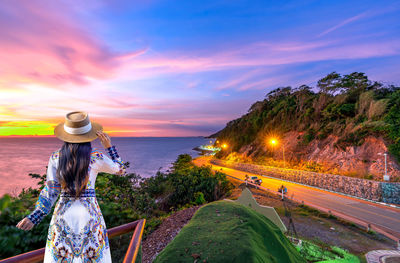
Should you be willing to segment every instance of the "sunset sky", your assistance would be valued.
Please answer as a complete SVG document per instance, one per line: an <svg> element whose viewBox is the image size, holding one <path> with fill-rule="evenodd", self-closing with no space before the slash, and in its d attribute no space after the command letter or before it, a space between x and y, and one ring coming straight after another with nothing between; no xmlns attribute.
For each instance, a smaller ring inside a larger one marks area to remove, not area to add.
<svg viewBox="0 0 400 263"><path fill-rule="evenodd" d="M100 122L112 136L189 136L208 135L222 129L227 122L246 113L251 104L262 99L269 90L281 86L315 85L316 81L332 71L347 74L356 71L365 72L370 79L396 85L400 84L400 3L396 1L223 1L126 1L110 0L62 1L2 0L0 7L0 135L53 135L53 127L64 120L66 112L78 110L88 111L91 120Z"/></svg>

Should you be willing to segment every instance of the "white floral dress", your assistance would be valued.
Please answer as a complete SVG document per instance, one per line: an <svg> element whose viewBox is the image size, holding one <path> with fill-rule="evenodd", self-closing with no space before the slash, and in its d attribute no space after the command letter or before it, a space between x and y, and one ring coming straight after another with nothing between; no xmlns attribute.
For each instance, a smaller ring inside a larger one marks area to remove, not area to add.
<svg viewBox="0 0 400 263"><path fill-rule="evenodd" d="M95 191L95 183L98 172L103 172L121 175L125 173L126 166L119 156L114 146L107 149L111 159L96 148L92 148L91 157L89 168L89 179L85 189L82 193L79 198L75 199L62 190L60 185L56 178L60 149L52 153L48 163L46 184L42 190L36 203L34 211L27 217L36 225L50 212L51 208L59 196L60 197L55 207L49 227L45 251L44 262L111 262L111 256L106 225L96 198Z"/></svg>

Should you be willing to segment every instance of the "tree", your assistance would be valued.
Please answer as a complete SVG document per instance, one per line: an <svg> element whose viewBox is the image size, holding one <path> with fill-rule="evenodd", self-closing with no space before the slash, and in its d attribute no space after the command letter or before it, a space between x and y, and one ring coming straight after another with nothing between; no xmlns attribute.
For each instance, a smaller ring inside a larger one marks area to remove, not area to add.
<svg viewBox="0 0 400 263"><path fill-rule="evenodd" d="M267 100L270 101L278 98L282 96L287 96L291 94L292 88L293 87L287 86L285 87L280 87L269 92L266 96Z"/></svg>
<svg viewBox="0 0 400 263"><path fill-rule="evenodd" d="M349 91L356 91L356 90L361 92L367 90L371 83L368 79L368 77L364 74L366 73L357 72L353 72L353 73L346 75L345 74L341 80L341 87L348 92Z"/></svg>
<svg viewBox="0 0 400 263"><path fill-rule="evenodd" d="M262 101L258 101L253 104L251 106L248 111L249 112L257 111L262 109L262 107L264 104L264 102Z"/></svg>
<svg viewBox="0 0 400 263"><path fill-rule="evenodd" d="M317 84L317 86L320 90L321 92L329 94L334 94L339 91L340 93L341 88L340 86L342 79L341 75L335 72L332 72L325 77L319 80Z"/></svg>

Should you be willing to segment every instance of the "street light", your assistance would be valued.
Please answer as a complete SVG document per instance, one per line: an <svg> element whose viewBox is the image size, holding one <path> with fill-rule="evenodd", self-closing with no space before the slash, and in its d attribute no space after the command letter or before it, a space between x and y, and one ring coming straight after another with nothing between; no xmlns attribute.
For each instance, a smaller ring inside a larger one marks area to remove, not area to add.
<svg viewBox="0 0 400 263"><path fill-rule="evenodd" d="M222 148L226 149L227 148L228 148L228 146L226 143L225 142L222 146ZM230 154L232 154L233 149L232 148L234 147L231 146L229 146L230 147L231 147Z"/></svg>
<svg viewBox="0 0 400 263"><path fill-rule="evenodd" d="M384 181L389 181L390 179L390 177L387 173L387 154L386 152L384 153L379 153L377 154L381 156L384 155L385 161L385 171L384 178L383 176Z"/></svg>
<svg viewBox="0 0 400 263"><path fill-rule="evenodd" d="M278 140L274 138L272 138L270 139L270 143L273 147L274 146L278 144ZM286 168L285 159L285 151L284 144L282 143L283 159L284 164L284 168Z"/></svg>

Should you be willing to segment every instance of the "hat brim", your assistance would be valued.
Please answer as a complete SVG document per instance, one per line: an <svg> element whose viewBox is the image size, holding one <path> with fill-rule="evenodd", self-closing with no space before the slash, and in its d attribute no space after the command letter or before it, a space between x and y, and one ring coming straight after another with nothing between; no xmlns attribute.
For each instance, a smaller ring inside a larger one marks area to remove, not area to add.
<svg viewBox="0 0 400 263"><path fill-rule="evenodd" d="M77 143L90 142L94 140L98 137L96 133L98 131L102 131L103 129L102 125L98 123L92 121L91 124L92 125L92 129L88 132L84 134L71 134L67 133L64 129L64 123L61 123L56 126L54 130L54 135L61 140L66 142Z"/></svg>

